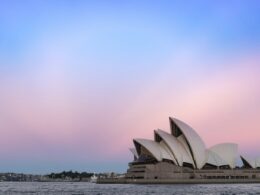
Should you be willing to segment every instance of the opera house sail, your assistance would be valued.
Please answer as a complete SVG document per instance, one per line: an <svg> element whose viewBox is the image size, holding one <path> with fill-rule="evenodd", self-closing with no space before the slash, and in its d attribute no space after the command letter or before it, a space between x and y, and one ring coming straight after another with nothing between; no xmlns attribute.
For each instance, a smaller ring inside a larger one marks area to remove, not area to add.
<svg viewBox="0 0 260 195"><path fill-rule="evenodd" d="M123 179L117 180L113 180L116 183L233 183L256 182L260 182L260 158L250 159L244 156L238 155L238 145L234 143L221 143L206 149L205 143L193 128L187 124L175 118L169 117L170 127L170 133L164 131L160 129L154 130L154 140L143 139L133 139L133 143L134 147L130 149L133 155L133 161L129 163L129 167ZM239 157L244 165L238 166L237 164ZM99 183L110 183L112 180L104 180Z"/></svg>

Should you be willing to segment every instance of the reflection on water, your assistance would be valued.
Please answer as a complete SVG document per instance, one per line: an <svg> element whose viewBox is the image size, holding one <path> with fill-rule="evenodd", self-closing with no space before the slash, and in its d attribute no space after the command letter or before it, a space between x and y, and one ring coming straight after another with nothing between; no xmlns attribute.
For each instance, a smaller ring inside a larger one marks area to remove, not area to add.
<svg viewBox="0 0 260 195"><path fill-rule="evenodd" d="M54 195L58 194L67 195L77 195L90 194L99 195L106 194L110 195L133 194L158 194L162 195L167 194L184 194L182 195L191 194L253 194L260 194L260 184L209 184L197 185L199 184L181 185L177 184L173 185L142 185L120 184L99 184L79 182L17 182L0 182L0 194L21 195L19 194L48 195Z"/></svg>

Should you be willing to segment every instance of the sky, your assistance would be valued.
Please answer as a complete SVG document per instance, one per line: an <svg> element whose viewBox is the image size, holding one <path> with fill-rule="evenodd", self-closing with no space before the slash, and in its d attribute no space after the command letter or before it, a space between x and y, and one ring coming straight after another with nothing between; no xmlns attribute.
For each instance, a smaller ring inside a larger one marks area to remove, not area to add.
<svg viewBox="0 0 260 195"><path fill-rule="evenodd" d="M169 116L181 119L193 127L209 147L217 143L232 142L239 144L239 153L252 157L260 156L260 4L258 0L175 1L150 1L146 0L106 1L99 0L95 1L72 0L56 1L44 0L34 1L2 0L0 9L0 172L48 173L69 170L96 172L125 172L129 163L133 158L128 149L133 146L132 139L137 138L153 139L153 130L159 128L169 132Z"/></svg>

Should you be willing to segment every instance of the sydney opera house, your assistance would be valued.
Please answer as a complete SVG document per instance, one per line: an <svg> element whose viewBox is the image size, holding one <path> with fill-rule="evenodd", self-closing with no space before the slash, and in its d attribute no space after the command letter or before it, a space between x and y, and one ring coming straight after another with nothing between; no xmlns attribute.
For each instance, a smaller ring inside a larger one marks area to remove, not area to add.
<svg viewBox="0 0 260 195"><path fill-rule="evenodd" d="M130 149L135 159L129 163L129 167L126 174L126 179L139 180L137 179L152 180L168 179L175 180L216 180L228 181L237 180L243 181L252 180L260 180L260 157L254 160L238 155L238 145L234 143L223 143L207 148L201 138L192 127L181 121L175 118L169 118L171 132L169 133L159 129L154 130L154 140L140 139L133 139L134 147ZM243 165L237 167L238 158L241 158Z"/></svg>

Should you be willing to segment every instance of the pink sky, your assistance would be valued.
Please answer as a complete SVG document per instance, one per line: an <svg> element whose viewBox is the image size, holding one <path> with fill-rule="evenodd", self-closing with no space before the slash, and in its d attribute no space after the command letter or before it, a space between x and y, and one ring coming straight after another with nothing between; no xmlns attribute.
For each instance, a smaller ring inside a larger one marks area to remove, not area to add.
<svg viewBox="0 0 260 195"><path fill-rule="evenodd" d="M218 143L227 142L238 143L241 154L245 153L251 156L260 156L260 125L259 121L260 111L260 24L260 4L256 1L241 1L237 2L211 1L182 2L170 1L113 1L113 3L101 2L78 1L74 3L63 1L53 3L49 1L24 3L15 1L2 3L0 7L0 164L0 172L12 171L25 172L46 172L72 169L88 171L117 171L124 172L127 168L127 163L133 159L128 148L133 146L132 138L153 138L153 130L159 128L169 131L168 117L173 116L191 125L203 139L208 147Z"/></svg>
<svg viewBox="0 0 260 195"><path fill-rule="evenodd" d="M259 122L260 108L259 100L260 94L258 73L259 69L258 65L259 59L258 55L254 54L226 60L224 65L232 68L227 68L223 71L214 72L210 75L201 73L194 76L192 82L184 83L187 78L185 74L187 70L175 77L171 66L161 72L148 83L140 84L137 89L123 89L112 94L94 89L90 92L97 91L101 94L89 94L73 87L64 86L66 82L57 82L52 87L44 88L48 83L41 82L41 73L34 78L30 78L24 74L24 78L10 77L2 78L3 83L9 83L1 85L1 120L0 155L8 159L25 157L34 159L67 160L70 156L81 161L124 161L130 161L132 157L128 150L132 145L132 139L137 137L153 139L153 129L160 128L169 131L168 117L172 116L180 119L191 125L203 139L208 147L218 143L227 142L234 142L239 144L239 151L254 156L258 155L260 128ZM101 95L106 93L105 98ZM183 80L179 78L183 76Z"/></svg>

